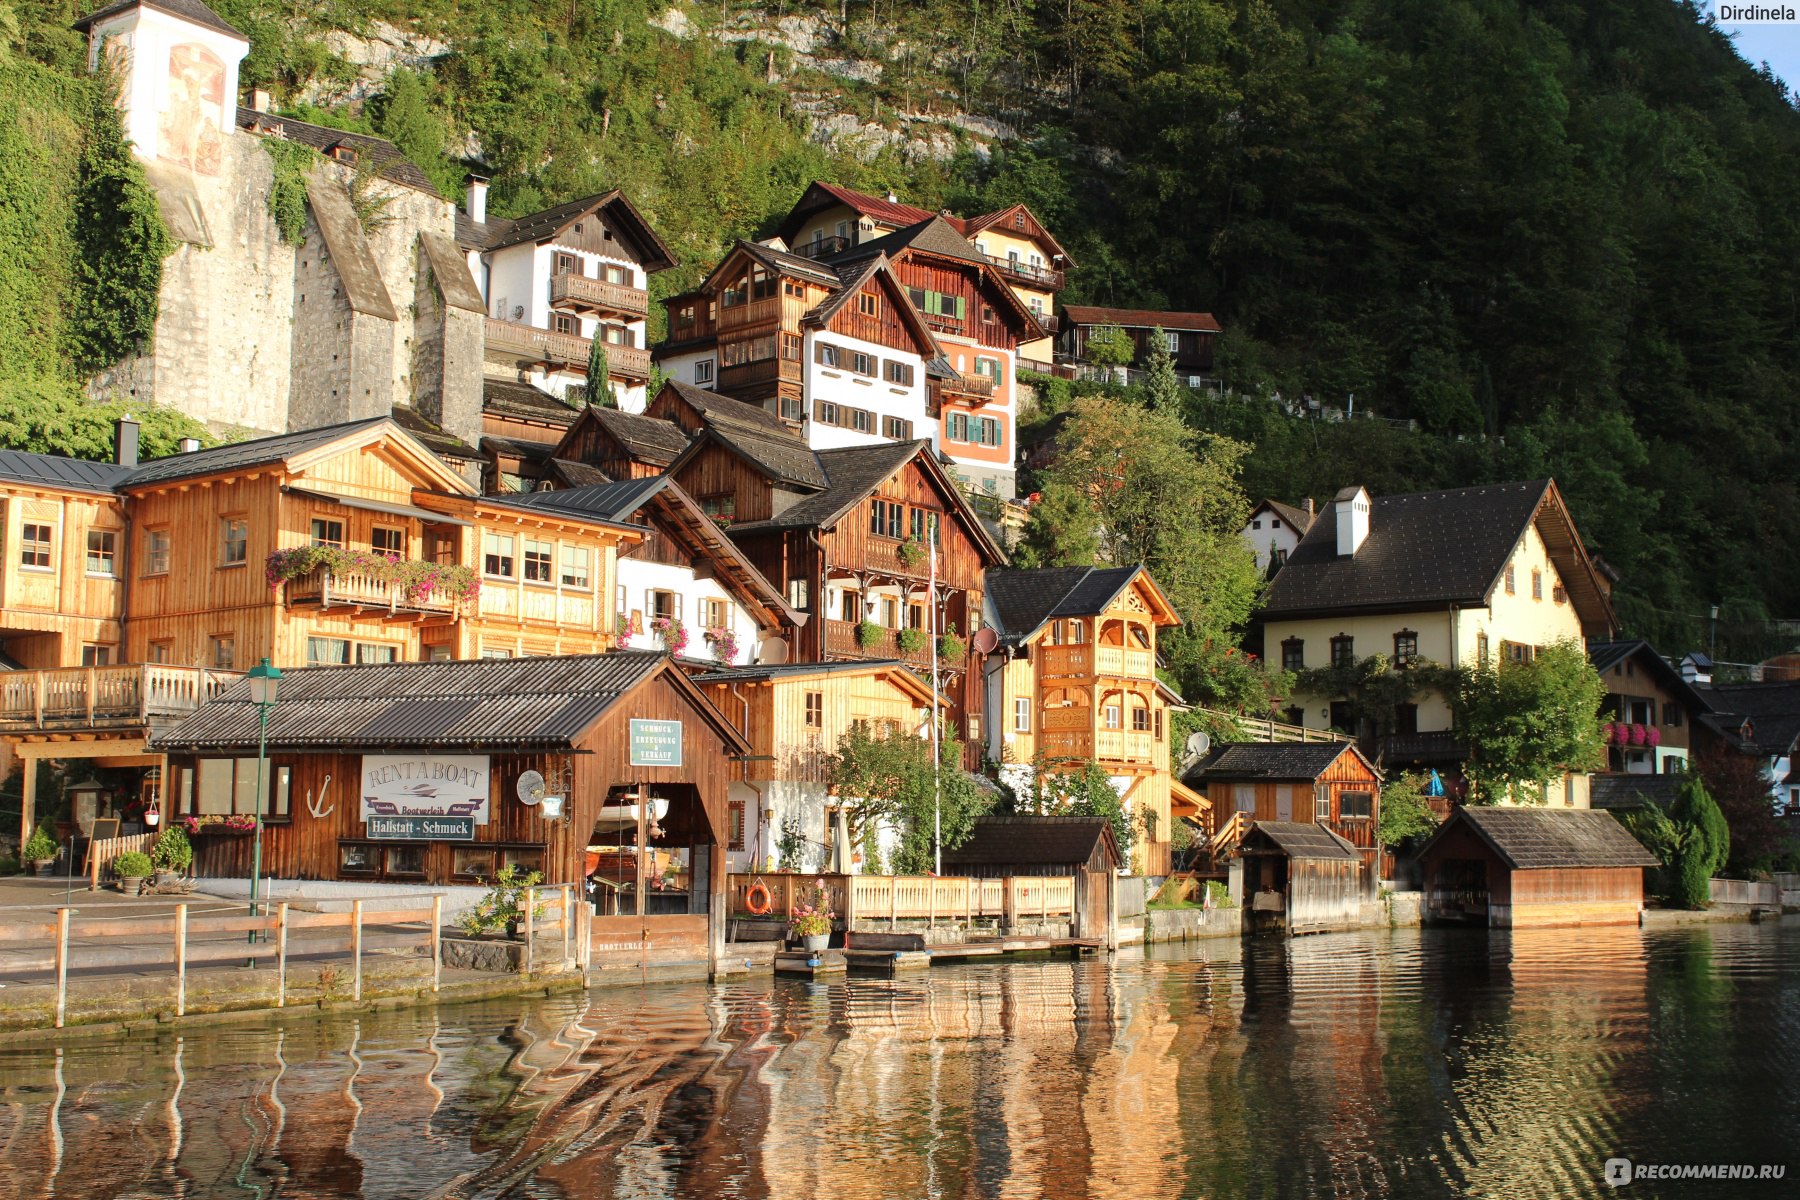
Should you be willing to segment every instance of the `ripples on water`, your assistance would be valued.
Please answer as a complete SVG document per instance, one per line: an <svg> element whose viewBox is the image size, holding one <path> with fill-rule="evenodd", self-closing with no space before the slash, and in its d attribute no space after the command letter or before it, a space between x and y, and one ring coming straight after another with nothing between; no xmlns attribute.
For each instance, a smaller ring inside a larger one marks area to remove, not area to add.
<svg viewBox="0 0 1800 1200"><path fill-rule="evenodd" d="M1794 1027L1800 923L1669 930L1565 930L1513 935L1431 931L1156 947L1107 962L1034 961L942 968L900 980L661 987L569 998L306 1020L0 1052L0 1197L787 1197L1556 1196L1601 1195L1601 1163L1613 1154L1651 1161L1787 1162L1800 1068ZM1637 1184L1619 1195L1793 1195L1793 1184Z"/></svg>

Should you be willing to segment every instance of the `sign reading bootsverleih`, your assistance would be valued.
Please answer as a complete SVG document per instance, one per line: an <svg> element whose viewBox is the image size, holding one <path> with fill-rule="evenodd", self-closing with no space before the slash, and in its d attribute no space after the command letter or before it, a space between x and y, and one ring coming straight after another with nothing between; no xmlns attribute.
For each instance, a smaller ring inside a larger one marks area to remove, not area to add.
<svg viewBox="0 0 1800 1200"><path fill-rule="evenodd" d="M374 816L366 820L366 837L376 840L422 840L473 841L475 836L475 822L469 817L442 817L420 816L388 817Z"/></svg>
<svg viewBox="0 0 1800 1200"><path fill-rule="evenodd" d="M629 731L630 741L629 764L635 766L679 767L683 765L682 748L682 724L678 721L642 719L631 719Z"/></svg>
<svg viewBox="0 0 1800 1200"><path fill-rule="evenodd" d="M454 818L467 820L472 827L489 823L489 757L482 755L413 754L409 755L366 755L362 757L361 818L371 825L370 837L375 837L372 824L376 818Z"/></svg>

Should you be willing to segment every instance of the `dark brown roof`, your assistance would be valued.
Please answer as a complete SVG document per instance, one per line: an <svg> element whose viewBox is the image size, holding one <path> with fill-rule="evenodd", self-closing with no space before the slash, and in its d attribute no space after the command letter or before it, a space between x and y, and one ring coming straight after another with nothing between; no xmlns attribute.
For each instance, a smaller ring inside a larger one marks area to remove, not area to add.
<svg viewBox="0 0 1800 1200"><path fill-rule="evenodd" d="M486 378L483 384L483 409L502 416L555 423L566 427L580 415L580 410L546 391L524 382L497 378Z"/></svg>
<svg viewBox="0 0 1800 1200"><path fill-rule="evenodd" d="M1217 780L1272 780L1311 782L1319 778L1346 752L1361 757L1360 751L1349 742L1308 742L1304 743L1216 743L1200 761L1183 773L1183 779L1191 784ZM1362 762L1379 779L1379 774L1366 758Z"/></svg>
<svg viewBox="0 0 1800 1200"><path fill-rule="evenodd" d="M1255 845L1253 840L1258 833L1292 859L1360 860L1361 855L1355 845L1325 826L1314 823L1271 821L1256 821L1245 837L1241 848Z"/></svg>
<svg viewBox="0 0 1800 1200"><path fill-rule="evenodd" d="M1076 567L988 571L984 590L995 606L1003 634L1010 642L1027 639L1048 621L1056 618L1098 615L1145 569L1141 565L1128 567Z"/></svg>
<svg viewBox="0 0 1800 1200"><path fill-rule="evenodd" d="M622 651L603 655L406 663L283 670L278 702L269 714L268 744L271 749L302 750L457 749L471 752L569 748L622 698L663 671L728 742L748 749L740 737L662 653ZM248 681L241 680L155 741L160 750L207 752L255 751L258 741L258 709L250 700Z"/></svg>
<svg viewBox="0 0 1800 1200"><path fill-rule="evenodd" d="M849 262L908 248L985 267L989 260L941 215L932 215L909 226L856 245L822 260L828 262Z"/></svg>
<svg viewBox="0 0 1800 1200"><path fill-rule="evenodd" d="M944 847L944 866L996 866L1071 865L1086 864L1099 846L1104 845L1107 859L1116 866L1122 862L1110 822L1100 817L1011 815L979 817L969 839L957 848Z"/></svg>
<svg viewBox="0 0 1800 1200"><path fill-rule="evenodd" d="M1066 305L1063 310L1069 324L1091 326L1115 325L1124 327L1220 333L1223 328L1212 314L1204 312L1175 312L1113 308L1096 306Z"/></svg>
<svg viewBox="0 0 1800 1200"><path fill-rule="evenodd" d="M237 125L246 130L277 130L285 140L306 144L323 153L340 144L354 150L360 162L368 162L382 178L434 197L442 197L428 176L392 142L371 135L349 132L239 106L236 117Z"/></svg>
<svg viewBox="0 0 1800 1200"><path fill-rule="evenodd" d="M569 488L594 486L613 482L610 476L598 468L585 463L552 456L546 468L547 474Z"/></svg>
<svg viewBox="0 0 1800 1200"><path fill-rule="evenodd" d="M246 35L226 22L216 13L198 0L118 0L118 2L106 5L78 19L72 27L78 30L86 30L94 24L120 13L140 7L156 10L247 40Z"/></svg>
<svg viewBox="0 0 1800 1200"><path fill-rule="evenodd" d="M1642 808L1651 805L1666 809L1673 804L1685 777L1675 774L1603 774L1592 776L1590 782L1590 804L1592 808L1605 810Z"/></svg>
<svg viewBox="0 0 1800 1200"><path fill-rule="evenodd" d="M597 407L589 410L593 419L637 459L665 466L685 449L689 440L687 433L672 422L612 408Z"/></svg>
<svg viewBox="0 0 1800 1200"><path fill-rule="evenodd" d="M409 406L396 405L391 411L395 423L439 455L464 460L474 460L481 457L481 452L457 436L446 432Z"/></svg>
<svg viewBox="0 0 1800 1200"><path fill-rule="evenodd" d="M481 442L483 450L528 460L534 463L548 463L553 456L556 448L554 443L489 434L482 437Z"/></svg>
<svg viewBox="0 0 1800 1200"><path fill-rule="evenodd" d="M1252 515L1266 508L1271 510L1291 527L1301 534L1307 532L1316 518L1316 514L1308 512L1301 508L1272 499L1265 499L1253 511Z"/></svg>
<svg viewBox="0 0 1800 1200"><path fill-rule="evenodd" d="M830 482L816 453L780 419L762 407L670 379L664 384L699 414L706 435L727 446L772 479L798 484L809 489L824 489Z"/></svg>
<svg viewBox="0 0 1800 1200"><path fill-rule="evenodd" d="M1609 812L1599 810L1466 806L1457 809L1419 852L1421 857L1429 854L1450 828L1465 824L1515 870L1566 868L1659 867L1660 861L1640 844Z"/></svg>
<svg viewBox="0 0 1800 1200"><path fill-rule="evenodd" d="M1800 682L1782 682L1698 685L1693 689L1710 710L1700 719L1740 752L1774 757L1788 754L1800 739ZM1751 726L1751 736L1745 739L1741 729L1747 720Z"/></svg>
<svg viewBox="0 0 1800 1200"><path fill-rule="evenodd" d="M475 249L491 251L526 242L540 242L551 239L567 225L591 213L605 208L608 218L627 232L638 244L647 272L654 273L677 265L675 255L642 215L618 189L576 199L516 218L491 217L485 223L476 224L465 213L459 212L456 227L458 242Z"/></svg>
<svg viewBox="0 0 1800 1200"><path fill-rule="evenodd" d="M94 493L113 493L134 469L112 463L21 451L0 449L0 478L57 489Z"/></svg>

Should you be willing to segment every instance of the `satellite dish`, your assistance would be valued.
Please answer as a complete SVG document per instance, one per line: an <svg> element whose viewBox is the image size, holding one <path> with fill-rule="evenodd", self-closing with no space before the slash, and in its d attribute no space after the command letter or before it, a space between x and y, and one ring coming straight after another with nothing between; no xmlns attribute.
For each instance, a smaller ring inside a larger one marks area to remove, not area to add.
<svg viewBox="0 0 1800 1200"><path fill-rule="evenodd" d="M516 793L520 801L527 806L538 806L546 797L546 783L543 775L536 770L528 770L520 774L516 782Z"/></svg>
<svg viewBox="0 0 1800 1200"><path fill-rule="evenodd" d="M788 656L788 645L783 639L776 637L768 637L759 642L756 655L756 663L764 665L780 665L786 663Z"/></svg>
<svg viewBox="0 0 1800 1200"><path fill-rule="evenodd" d="M1189 735L1186 744L1188 754L1197 757L1208 752L1211 744L1210 735L1203 731L1197 731Z"/></svg>
<svg viewBox="0 0 1800 1200"><path fill-rule="evenodd" d="M984 627L973 634L971 644L975 652L984 656L992 653L998 645L999 638L995 630L990 627Z"/></svg>

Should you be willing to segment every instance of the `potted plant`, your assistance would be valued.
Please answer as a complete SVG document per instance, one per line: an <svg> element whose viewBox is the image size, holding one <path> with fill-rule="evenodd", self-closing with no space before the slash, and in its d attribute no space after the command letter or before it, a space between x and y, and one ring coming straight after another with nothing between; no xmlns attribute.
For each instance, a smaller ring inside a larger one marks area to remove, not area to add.
<svg viewBox="0 0 1800 1200"><path fill-rule="evenodd" d="M152 874L153 866L149 855L134 850L121 853L112 862L112 871L119 878L121 891L128 895L136 895L141 892L143 881Z"/></svg>
<svg viewBox="0 0 1800 1200"><path fill-rule="evenodd" d="M474 938L504 929L508 939L516 938L524 915L523 898L525 891L540 884L543 878L541 871L523 871L515 865L508 865L498 872L488 890L474 905L456 918L454 924L466 935ZM533 907L534 920L548 912L548 904L540 904Z"/></svg>
<svg viewBox="0 0 1800 1200"><path fill-rule="evenodd" d="M952 622L938 640L938 654L941 659L953 662L960 661L966 657L967 645L958 632L956 625Z"/></svg>
<svg viewBox="0 0 1800 1200"><path fill-rule="evenodd" d="M927 642L927 636L924 630L914 627L909 627L901 630L898 635L898 643L902 651L908 654L913 654L923 650Z"/></svg>
<svg viewBox="0 0 1800 1200"><path fill-rule="evenodd" d="M678 618L658 616L650 621L650 630L661 638L666 652L673 656L680 656L688 644L688 633L684 625Z"/></svg>
<svg viewBox="0 0 1800 1200"><path fill-rule="evenodd" d="M858 625L857 634L857 639L859 646L866 650L876 648L883 639L885 628L873 620L865 619Z"/></svg>
<svg viewBox="0 0 1800 1200"><path fill-rule="evenodd" d="M720 626L707 629L704 633L704 639L712 648L716 659L723 664L729 665L735 661L739 649L734 631L729 626Z"/></svg>
<svg viewBox="0 0 1800 1200"><path fill-rule="evenodd" d="M166 886L173 883L191 868L193 857L192 845L184 829L171 824L160 832L152 850L151 858L155 873L155 880L158 887Z"/></svg>
<svg viewBox="0 0 1800 1200"><path fill-rule="evenodd" d="M835 915L830 909L829 898L821 878L805 893L796 899L789 921L790 935L802 939L805 949L811 954L818 954L827 948Z"/></svg>
<svg viewBox="0 0 1800 1200"><path fill-rule="evenodd" d="M926 560L927 550L922 543L911 537L900 543L896 549L896 555L901 564L909 570L914 568Z"/></svg>
<svg viewBox="0 0 1800 1200"><path fill-rule="evenodd" d="M48 876L58 855L58 845L44 827L39 826L21 849L21 859L34 866L36 874L40 876Z"/></svg>

